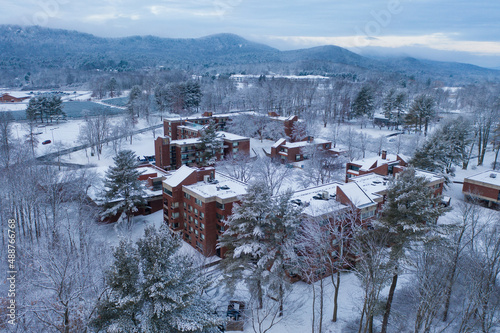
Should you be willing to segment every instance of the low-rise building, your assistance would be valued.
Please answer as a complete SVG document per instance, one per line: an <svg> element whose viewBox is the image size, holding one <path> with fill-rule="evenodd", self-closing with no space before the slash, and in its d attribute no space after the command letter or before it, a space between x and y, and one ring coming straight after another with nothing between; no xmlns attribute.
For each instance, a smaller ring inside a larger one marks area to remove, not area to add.
<svg viewBox="0 0 500 333"><path fill-rule="evenodd" d="M19 93L3 93L0 97L0 103L19 103L24 101L25 100L30 98L30 96L25 95L27 94Z"/></svg>
<svg viewBox="0 0 500 333"><path fill-rule="evenodd" d="M138 180L143 181L145 185L145 194L143 198L146 200L146 205L139 207L133 214L134 216L143 215L147 215L163 209L162 181L172 174L154 165L147 164L136 167L140 174ZM104 204L104 198L102 197L103 185L100 181L88 189L87 194L92 201L97 205L100 206ZM117 221L119 217L119 214L114 216L108 217L101 221L107 223L112 223ZM118 198L114 202L118 202L123 199Z"/></svg>
<svg viewBox="0 0 500 333"><path fill-rule="evenodd" d="M290 142L283 138L277 141L271 148L270 157L280 159L284 163L291 163L301 161L308 158L307 154L304 150L309 147L314 147L327 153L332 154L332 156L339 156L339 150L332 149L332 144L330 141L322 139L317 139L310 137L305 140L297 142Z"/></svg>
<svg viewBox="0 0 500 333"><path fill-rule="evenodd" d="M397 155L389 154L388 155L386 151L382 151L381 155L379 156L348 162L346 165L346 183L351 178L366 174L373 173L384 176L393 175L395 167L404 167L408 165L408 158L405 157L399 154Z"/></svg>
<svg viewBox="0 0 500 333"><path fill-rule="evenodd" d="M490 207L494 204L500 204L500 172L492 170L490 170L465 178L464 181L462 191L464 195L469 197L487 201Z"/></svg>

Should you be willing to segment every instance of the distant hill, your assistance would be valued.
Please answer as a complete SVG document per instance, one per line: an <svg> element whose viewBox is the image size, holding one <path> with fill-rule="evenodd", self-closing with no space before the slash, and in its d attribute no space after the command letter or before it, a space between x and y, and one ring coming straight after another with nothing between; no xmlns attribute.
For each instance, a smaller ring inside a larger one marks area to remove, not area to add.
<svg viewBox="0 0 500 333"><path fill-rule="evenodd" d="M486 77L500 77L500 71L466 64L422 60L411 58L374 59L362 56L337 46L324 46L288 51L281 51L266 45L252 42L233 34L221 34L193 39L162 38L151 36L136 36L121 38L103 38L80 32L34 26L24 27L12 25L0 25L0 70L9 71L25 71L55 68L64 68L80 70L129 70L161 66L172 68L206 69L246 65L272 65L267 68L286 68L299 72L321 74L333 71L372 71L404 73L409 75L416 74L426 74L435 76L472 75Z"/></svg>

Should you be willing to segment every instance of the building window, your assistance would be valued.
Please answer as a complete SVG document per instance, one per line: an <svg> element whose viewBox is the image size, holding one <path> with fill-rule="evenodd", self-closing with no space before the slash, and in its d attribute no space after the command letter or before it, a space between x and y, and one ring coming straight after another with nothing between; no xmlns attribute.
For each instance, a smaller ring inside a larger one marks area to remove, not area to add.
<svg viewBox="0 0 500 333"><path fill-rule="evenodd" d="M194 219L194 222L197 227L198 225L198 220L196 219Z"/></svg>
<svg viewBox="0 0 500 333"><path fill-rule="evenodd" d="M187 217L187 216L186 212L183 212L183 216L185 220Z"/></svg>
<svg viewBox="0 0 500 333"><path fill-rule="evenodd" d="M175 223L172 225L173 229L177 229L179 227L179 223Z"/></svg>
<svg viewBox="0 0 500 333"><path fill-rule="evenodd" d="M199 242L197 240L196 245L196 246L202 250L203 250L203 245Z"/></svg>
<svg viewBox="0 0 500 333"><path fill-rule="evenodd" d="M361 215L361 219L365 219L371 217L373 217L375 214L375 210L370 210L372 211L363 212Z"/></svg>
<svg viewBox="0 0 500 333"><path fill-rule="evenodd" d="M183 202L183 206L185 210L187 206L186 202Z"/></svg>
<svg viewBox="0 0 500 333"><path fill-rule="evenodd" d="M222 220L224 217L224 216L218 213L216 213L216 217L218 220Z"/></svg>
<svg viewBox="0 0 500 333"><path fill-rule="evenodd" d="M217 208L223 210L224 210L224 204L220 203L217 202L216 205Z"/></svg>
<svg viewBox="0 0 500 333"><path fill-rule="evenodd" d="M188 210L190 213L193 209L194 208L190 205L188 205Z"/></svg>
<svg viewBox="0 0 500 333"><path fill-rule="evenodd" d="M204 212L201 212L200 214L200 218L203 219L205 215Z"/></svg>
<svg viewBox="0 0 500 333"><path fill-rule="evenodd" d="M301 159L301 155L300 154L296 154L296 159L295 157L296 161L299 161Z"/></svg>
<svg viewBox="0 0 500 333"><path fill-rule="evenodd" d="M202 201L196 198L195 197L195 202L197 205L202 206Z"/></svg>
<svg viewBox="0 0 500 333"><path fill-rule="evenodd" d="M178 212L176 213L172 213L172 219L178 218L179 217L179 213Z"/></svg>
<svg viewBox="0 0 500 333"><path fill-rule="evenodd" d="M191 195L185 192L184 191L184 196L186 199L190 199L191 197Z"/></svg>
<svg viewBox="0 0 500 333"><path fill-rule="evenodd" d="M237 153L238 152L238 148L233 148L232 152L233 150L233 153Z"/></svg>
<svg viewBox="0 0 500 333"><path fill-rule="evenodd" d="M203 234L200 235L200 236L203 241L205 239L205 235Z"/></svg>
<svg viewBox="0 0 500 333"><path fill-rule="evenodd" d="M187 231L187 223L184 222L184 227Z"/></svg>
<svg viewBox="0 0 500 333"><path fill-rule="evenodd" d="M359 171L360 167L358 166L351 165L350 164L349 169L355 171Z"/></svg>
<svg viewBox="0 0 500 333"><path fill-rule="evenodd" d="M239 142L233 142L232 145L233 147L237 147L239 144Z"/></svg>
<svg viewBox="0 0 500 333"><path fill-rule="evenodd" d="M194 208L194 212L196 216L197 215L199 211L198 210L197 208Z"/></svg>
<svg viewBox="0 0 500 333"><path fill-rule="evenodd" d="M200 235L199 234L198 230L194 230L196 236Z"/></svg>
<svg viewBox="0 0 500 333"><path fill-rule="evenodd" d="M172 204L171 208L175 208L179 207L179 202L172 202Z"/></svg>
<svg viewBox="0 0 500 333"><path fill-rule="evenodd" d="M189 216L189 222L193 222L193 217L191 216Z"/></svg>
<svg viewBox="0 0 500 333"><path fill-rule="evenodd" d="M193 232L193 229L190 225L189 230L191 232Z"/></svg>
<svg viewBox="0 0 500 333"><path fill-rule="evenodd" d="M165 193L170 196L172 196L172 191L171 191L166 188L164 188L164 193Z"/></svg>

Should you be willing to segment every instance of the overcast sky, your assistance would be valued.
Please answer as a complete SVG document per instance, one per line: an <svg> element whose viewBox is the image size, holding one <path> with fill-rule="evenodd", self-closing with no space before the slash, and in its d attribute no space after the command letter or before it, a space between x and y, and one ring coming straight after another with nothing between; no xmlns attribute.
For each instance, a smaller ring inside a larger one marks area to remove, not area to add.
<svg viewBox="0 0 500 333"><path fill-rule="evenodd" d="M5 0L0 14L0 22L9 24L36 25L54 28L72 29L107 37L120 37L134 35L153 35L163 37L196 37L225 32L234 33L251 40L264 43L282 49L294 49L329 44L346 47L358 53L405 54L439 60L460 61L491 67L500 67L500 0L494 0L386 0L168 0L88 0L84 1L66 0Z"/></svg>

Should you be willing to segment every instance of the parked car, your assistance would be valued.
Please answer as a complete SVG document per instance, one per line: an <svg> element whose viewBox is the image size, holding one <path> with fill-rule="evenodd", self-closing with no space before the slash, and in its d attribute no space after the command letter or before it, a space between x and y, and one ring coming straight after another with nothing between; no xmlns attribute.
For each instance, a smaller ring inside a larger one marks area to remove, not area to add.
<svg viewBox="0 0 500 333"><path fill-rule="evenodd" d="M51 140L46 140L42 142L42 145L50 144L51 142Z"/></svg>

